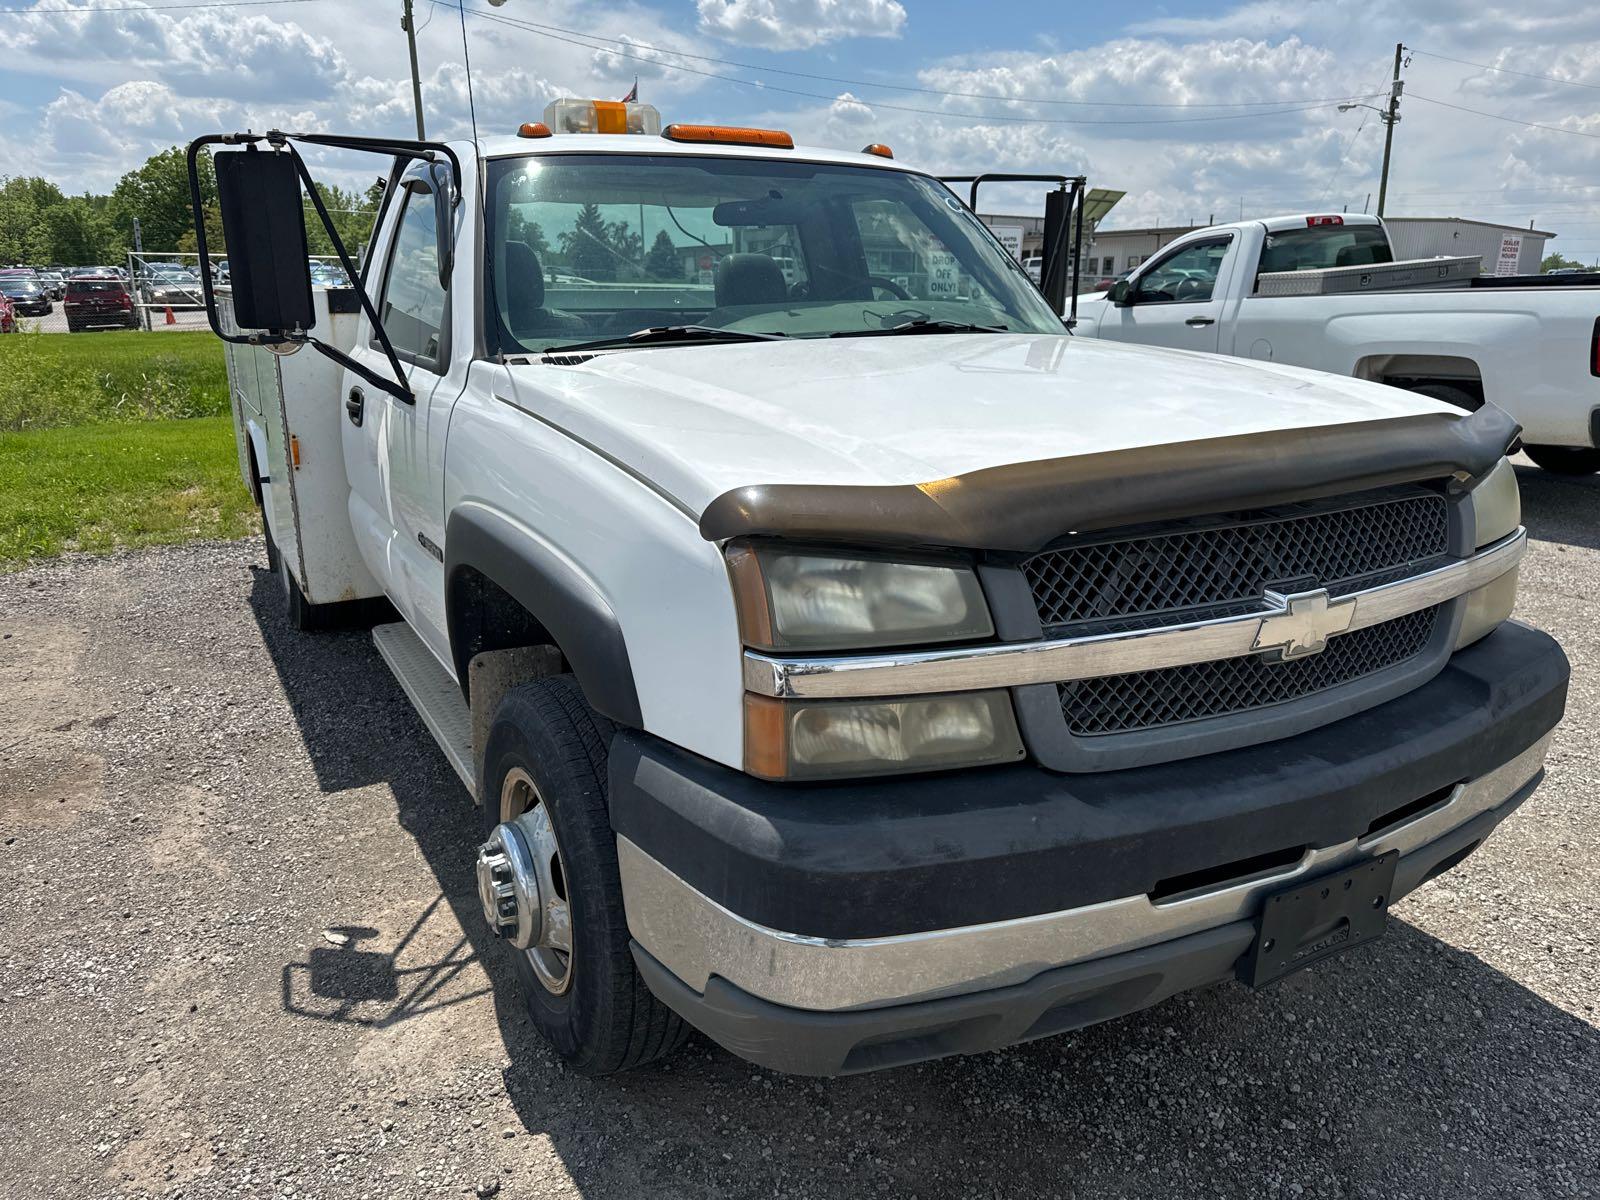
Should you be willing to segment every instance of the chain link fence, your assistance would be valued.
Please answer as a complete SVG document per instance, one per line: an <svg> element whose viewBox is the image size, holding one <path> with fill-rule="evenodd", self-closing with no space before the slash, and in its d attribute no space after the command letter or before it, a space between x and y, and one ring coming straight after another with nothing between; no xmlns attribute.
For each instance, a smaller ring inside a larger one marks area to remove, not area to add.
<svg viewBox="0 0 1600 1200"><path fill-rule="evenodd" d="M198 255L191 252L129 252L123 265L102 264L97 273L118 275L126 286L132 302L136 329L148 332L182 329L208 329ZM310 256L313 286L349 286L349 282L336 256ZM65 333L70 331L64 301L56 300L50 313L39 317L19 318L19 328L32 328L51 333ZM212 256L213 286L227 286L228 277L226 257Z"/></svg>

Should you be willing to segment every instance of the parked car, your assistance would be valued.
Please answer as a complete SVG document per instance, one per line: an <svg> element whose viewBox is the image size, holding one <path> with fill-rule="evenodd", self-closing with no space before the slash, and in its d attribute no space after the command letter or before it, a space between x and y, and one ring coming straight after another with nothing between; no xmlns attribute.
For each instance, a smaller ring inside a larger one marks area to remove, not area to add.
<svg viewBox="0 0 1600 1200"><path fill-rule="evenodd" d="M1404 387L1468 411L1493 403L1519 421L1528 456L1547 470L1569 474L1600 472L1600 360L1600 287L1584 276L1476 276L1462 259L1424 259L1397 263L1381 220L1361 214L1300 214L1203 228L1177 239L1102 296L1083 298L1078 305L1077 335L1292 364ZM1306 285L1304 291L1276 290L1290 283Z"/></svg>
<svg viewBox="0 0 1600 1200"><path fill-rule="evenodd" d="M41 274L40 279L53 300L64 300L66 278L63 272L56 271L48 271Z"/></svg>
<svg viewBox="0 0 1600 1200"><path fill-rule="evenodd" d="M0 293L0 334L13 333L17 331L15 315L10 302L4 295Z"/></svg>
<svg viewBox="0 0 1600 1200"><path fill-rule="evenodd" d="M111 277L77 276L69 279L63 304L69 333L97 327L138 328L138 319L132 296L123 280Z"/></svg>
<svg viewBox="0 0 1600 1200"><path fill-rule="evenodd" d="M197 308L203 306L203 289L198 274L183 265L170 263L150 263L140 272L139 291L144 303L160 307L183 308Z"/></svg>
<svg viewBox="0 0 1600 1200"><path fill-rule="evenodd" d="M31 278L18 275L0 276L0 292L6 295L17 315L32 316L44 316L54 312L54 305L48 288L36 277Z"/></svg>

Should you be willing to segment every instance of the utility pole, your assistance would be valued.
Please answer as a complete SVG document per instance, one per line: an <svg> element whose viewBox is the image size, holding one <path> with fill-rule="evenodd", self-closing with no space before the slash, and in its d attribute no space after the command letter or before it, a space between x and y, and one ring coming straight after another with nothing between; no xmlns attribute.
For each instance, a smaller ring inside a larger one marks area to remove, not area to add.
<svg viewBox="0 0 1600 1200"><path fill-rule="evenodd" d="M1386 128L1377 213L1380 218L1384 215L1391 160L1394 127L1400 118L1398 111L1403 85L1400 76L1404 44L1396 43L1391 90L1387 111L1379 114Z"/></svg>
<svg viewBox="0 0 1600 1200"><path fill-rule="evenodd" d="M420 84L413 6L413 0L403 0L403 13L401 26L407 35L417 135L418 140L426 140Z"/></svg>

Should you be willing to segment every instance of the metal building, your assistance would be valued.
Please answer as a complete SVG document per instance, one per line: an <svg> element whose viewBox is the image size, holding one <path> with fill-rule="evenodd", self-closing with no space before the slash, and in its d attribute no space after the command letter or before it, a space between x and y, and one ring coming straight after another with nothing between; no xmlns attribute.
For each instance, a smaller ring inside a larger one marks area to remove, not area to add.
<svg viewBox="0 0 1600 1200"><path fill-rule="evenodd" d="M1485 274L1537 274L1545 254L1545 244L1556 234L1530 228L1451 217L1426 217L1405 216L1383 218L1397 260L1446 256L1481 255Z"/></svg>

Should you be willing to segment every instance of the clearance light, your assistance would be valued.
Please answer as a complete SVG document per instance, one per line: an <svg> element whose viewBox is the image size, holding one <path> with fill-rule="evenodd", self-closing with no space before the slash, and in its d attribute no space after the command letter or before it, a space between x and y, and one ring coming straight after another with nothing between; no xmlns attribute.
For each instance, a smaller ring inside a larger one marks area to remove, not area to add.
<svg viewBox="0 0 1600 1200"><path fill-rule="evenodd" d="M1343 222L1341 215L1324 215L1320 216L1307 216L1306 223L1307 227L1330 226L1342 226Z"/></svg>
<svg viewBox="0 0 1600 1200"><path fill-rule="evenodd" d="M552 102L545 110L543 124L556 133L571 134L587 133L656 135L661 129L659 112L654 106L636 103L563 98Z"/></svg>
<svg viewBox="0 0 1600 1200"><path fill-rule="evenodd" d="M872 143L863 148L862 153L876 156L888 159L894 158L891 148L884 144L880 143Z"/></svg>
<svg viewBox="0 0 1600 1200"><path fill-rule="evenodd" d="M793 149L794 143L791 135L787 131L751 128L702 125L671 124L661 133L664 138L680 142L759 146L783 149Z"/></svg>
<svg viewBox="0 0 1600 1200"><path fill-rule="evenodd" d="M524 138L547 138L552 136L552 132L549 126L542 122L525 122L518 128L518 136Z"/></svg>

